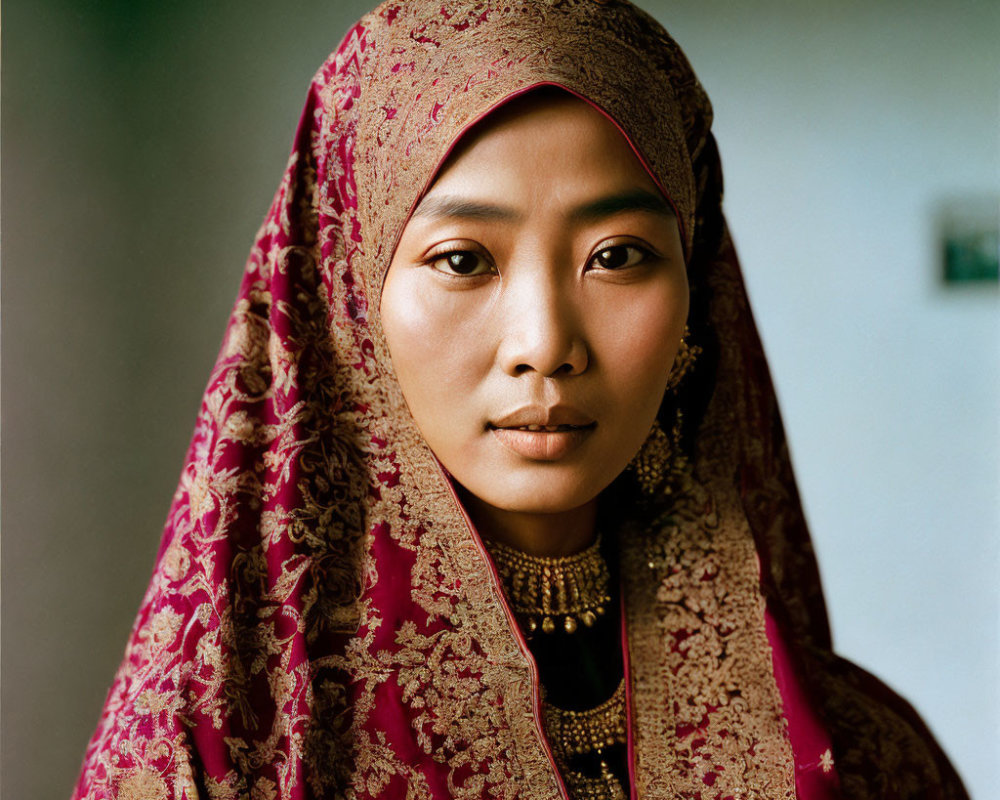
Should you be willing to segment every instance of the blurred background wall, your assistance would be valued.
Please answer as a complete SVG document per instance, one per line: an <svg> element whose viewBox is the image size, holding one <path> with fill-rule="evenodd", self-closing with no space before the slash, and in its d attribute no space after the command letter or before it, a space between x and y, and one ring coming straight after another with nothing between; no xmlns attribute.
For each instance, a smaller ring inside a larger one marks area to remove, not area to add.
<svg viewBox="0 0 1000 800"><path fill-rule="evenodd" d="M1000 4L983 0L645 1L687 52L713 100L727 181L727 210L777 384L841 653L872 670L915 703L979 800L996 797L998 721L998 599L1000 320L996 288L942 286L938 226L942 203L997 194L1000 171ZM309 78L367 2L254 1L10 0L3 24L3 651L3 793L9 800L67 797L142 595L200 398L250 244L282 171Z"/></svg>

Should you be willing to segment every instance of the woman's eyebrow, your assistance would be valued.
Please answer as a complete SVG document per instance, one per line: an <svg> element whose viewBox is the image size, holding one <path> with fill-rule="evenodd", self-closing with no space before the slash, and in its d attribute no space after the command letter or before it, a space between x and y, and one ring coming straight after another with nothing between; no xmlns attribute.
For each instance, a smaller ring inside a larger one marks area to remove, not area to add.
<svg viewBox="0 0 1000 800"><path fill-rule="evenodd" d="M674 217L674 210L662 195L642 189L637 189L616 194L605 196L577 207L570 214L571 218L583 221L590 221L607 217L624 212L641 211L669 217Z"/></svg>
<svg viewBox="0 0 1000 800"><path fill-rule="evenodd" d="M519 219L521 215L515 210L510 208L454 196L441 196L427 198L420 203L411 216L434 218L454 217L466 219L490 221Z"/></svg>
<svg viewBox="0 0 1000 800"><path fill-rule="evenodd" d="M625 212L636 211L652 213L673 218L675 212L661 194L637 189L601 197L576 207L570 211L569 218L575 221L592 221ZM523 217L516 209L457 196L446 195L427 198L420 203L412 216L430 218L456 218L485 221L517 221Z"/></svg>

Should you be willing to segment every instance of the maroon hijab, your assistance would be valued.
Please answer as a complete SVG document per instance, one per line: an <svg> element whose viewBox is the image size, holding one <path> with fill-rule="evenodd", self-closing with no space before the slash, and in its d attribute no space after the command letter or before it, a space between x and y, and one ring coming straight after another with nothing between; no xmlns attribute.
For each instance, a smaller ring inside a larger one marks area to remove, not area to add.
<svg viewBox="0 0 1000 800"><path fill-rule="evenodd" d="M210 378L149 587L84 765L74 798L533 798L560 798L564 792L542 728L537 671L506 603L491 563L446 477L412 422L393 374L378 314L382 280L408 215L461 133L504 101L535 86L553 83L586 99L617 123L677 211L684 235L693 295L691 325L698 366L660 413L668 427L682 410L688 468L678 492L639 501L623 478L609 493L621 574L632 790L640 798L793 798L797 792L789 704L808 705L827 730L843 795L850 798L964 798L958 778L912 709L869 675L833 656L815 563L795 488L771 383L721 209L721 177L708 100L679 48L652 19L626 2L587 0L414 1L385 3L359 22L315 76L282 183L252 249L221 353ZM800 694L780 690L770 642L777 635Z"/></svg>

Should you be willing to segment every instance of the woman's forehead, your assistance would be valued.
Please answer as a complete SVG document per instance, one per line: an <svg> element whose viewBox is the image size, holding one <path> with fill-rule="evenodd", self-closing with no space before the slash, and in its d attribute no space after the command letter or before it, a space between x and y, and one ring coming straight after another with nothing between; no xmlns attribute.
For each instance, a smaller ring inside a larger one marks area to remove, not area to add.
<svg viewBox="0 0 1000 800"><path fill-rule="evenodd" d="M500 195L510 206L527 190L547 190L552 181L559 180L562 194L591 202L597 194L644 194L646 198L629 197L632 201L670 211L670 204L660 193L654 177L649 174L620 130L588 103L562 90L545 87L524 94L493 111L464 133L438 171L416 207L413 216L439 213L446 201L442 196L459 194L469 202L488 195Z"/></svg>

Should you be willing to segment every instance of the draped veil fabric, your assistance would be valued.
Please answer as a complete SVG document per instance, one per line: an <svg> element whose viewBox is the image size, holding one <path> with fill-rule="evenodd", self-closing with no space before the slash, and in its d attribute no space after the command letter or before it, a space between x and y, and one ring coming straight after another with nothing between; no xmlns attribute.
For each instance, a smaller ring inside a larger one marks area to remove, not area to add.
<svg viewBox="0 0 1000 800"><path fill-rule="evenodd" d="M185 798L560 798L564 791L542 729L537 672L506 604L490 560L445 474L412 423L394 376L378 314L381 284L407 216L461 134L496 107L530 88L552 84L585 99L615 122L672 204L681 223L692 290L691 335L704 352L684 394L690 469L680 497L633 503L624 484L614 491L628 693L632 790L638 798L794 798L797 762L787 720L795 714L776 674L768 626L780 630L797 681L828 732L840 791L849 798L964 798L957 776L912 709L873 678L832 654L817 572L790 467L773 391L721 209L721 175L707 97L674 41L645 13L619 0L413 0L384 3L354 26L314 78L282 183L253 246L220 354L208 384L147 593L85 760L74 798Z"/></svg>

